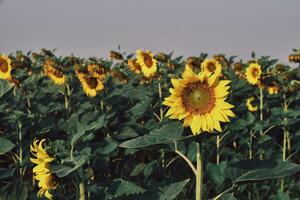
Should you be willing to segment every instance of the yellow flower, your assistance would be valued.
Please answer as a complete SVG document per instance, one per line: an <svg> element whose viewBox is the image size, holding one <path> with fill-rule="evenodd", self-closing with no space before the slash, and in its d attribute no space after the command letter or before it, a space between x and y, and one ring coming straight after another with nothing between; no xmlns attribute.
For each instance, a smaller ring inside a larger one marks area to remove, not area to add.
<svg viewBox="0 0 300 200"><path fill-rule="evenodd" d="M90 74L92 76L101 80L104 80L106 76L104 67L100 66L96 64L90 64L89 66L88 64L87 70Z"/></svg>
<svg viewBox="0 0 300 200"><path fill-rule="evenodd" d="M12 71L11 59L7 56L3 54L1 55L0 56L0 79L4 79L7 80L11 78L11 69Z"/></svg>
<svg viewBox="0 0 300 200"><path fill-rule="evenodd" d="M154 59L153 55L150 50L143 51L140 49L138 49L136 53L137 55L137 62L141 67L141 71L142 71L144 76L148 78L152 76L156 73L157 69L157 60Z"/></svg>
<svg viewBox="0 0 300 200"><path fill-rule="evenodd" d="M119 53L115 51L110 51L109 57L111 58L109 59L122 60L123 60L123 58L122 54Z"/></svg>
<svg viewBox="0 0 300 200"><path fill-rule="evenodd" d="M278 94L279 90L280 89L276 86L268 86L267 88L268 92L270 95L274 94Z"/></svg>
<svg viewBox="0 0 300 200"><path fill-rule="evenodd" d="M66 78L62 71L56 68L55 67L56 63L54 61L50 60L46 60L44 64L44 71L45 75L49 77L55 84L60 85L64 84L66 80Z"/></svg>
<svg viewBox="0 0 300 200"><path fill-rule="evenodd" d="M33 158L31 157L30 159L32 163L36 164L37 165L33 168L34 178L34 179L38 181L38 187L40 188L37 196L40 197L44 195L46 198L51 199L53 198L52 194L50 194L49 190L57 189L55 188L59 185L58 184L55 179L57 178L51 173L49 163L51 163L54 159L55 158L49 156L43 147L43 143L45 142L45 139L44 139L40 141L34 139L33 145L30 145L30 150L34 157Z"/></svg>
<svg viewBox="0 0 300 200"><path fill-rule="evenodd" d="M84 92L87 96L94 97L96 96L98 91L100 91L104 89L104 85L102 80L101 79L90 75L85 73L76 72L76 74L78 78L81 83Z"/></svg>
<svg viewBox="0 0 300 200"><path fill-rule="evenodd" d="M136 74L142 73L141 72L141 66L138 64L136 59L129 59L128 62L128 66L130 70Z"/></svg>
<svg viewBox="0 0 300 200"><path fill-rule="evenodd" d="M203 131L212 132L214 129L220 132L222 131L220 124L220 122L228 122L230 121L228 117L234 117L235 115L231 110L234 106L226 102L226 99L229 93L228 90L231 87L227 86L230 82L229 80L225 80L219 81L218 76L215 75L209 76L205 73L195 74L187 64L187 66L181 78L171 80L173 86L170 90L171 95L164 100L163 104L170 107L166 115L167 116L172 119L184 120L182 124L186 127L189 125L194 135L198 134Z"/></svg>
<svg viewBox="0 0 300 200"><path fill-rule="evenodd" d="M247 68L245 73L247 81L251 84L254 85L258 84L261 77L262 72L261 67L258 63L251 63Z"/></svg>
<svg viewBox="0 0 300 200"><path fill-rule="evenodd" d="M201 64L201 68L203 72L209 74L207 75L215 74L216 76L220 76L222 72L222 66L219 61L218 61L215 59L205 59Z"/></svg>
<svg viewBox="0 0 300 200"><path fill-rule="evenodd" d="M255 106L252 104L255 99L254 97L251 97L247 99L247 103L246 104L248 108L248 110L252 112L256 112L258 110L258 106Z"/></svg>

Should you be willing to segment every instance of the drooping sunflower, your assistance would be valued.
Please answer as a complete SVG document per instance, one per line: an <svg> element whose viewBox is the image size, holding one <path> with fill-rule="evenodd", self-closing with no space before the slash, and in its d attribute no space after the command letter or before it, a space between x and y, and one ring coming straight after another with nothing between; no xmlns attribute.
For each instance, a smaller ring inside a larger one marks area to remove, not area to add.
<svg viewBox="0 0 300 200"><path fill-rule="evenodd" d="M66 80L66 77L62 71L54 66L56 66L56 63L52 60L48 59L50 60L46 60L44 64L44 71L45 75L49 77L55 84L60 85L64 84Z"/></svg>
<svg viewBox="0 0 300 200"><path fill-rule="evenodd" d="M3 54L0 54L0 79L4 79L7 80L11 78L11 69L12 71L11 59L7 56Z"/></svg>
<svg viewBox="0 0 300 200"><path fill-rule="evenodd" d="M54 174L52 174L50 168L50 164L54 159L53 157L49 156L43 147L43 143L45 142L45 139L44 139L40 141L35 139L33 143L30 147L31 152L34 157L31 157L30 159L32 163L36 164L37 165L33 168L34 178L34 179L38 181L38 187L40 188L38 192L37 196L40 197L44 195L47 198L52 200L53 196L49 191L50 190L56 189L58 185L58 183Z"/></svg>
<svg viewBox="0 0 300 200"><path fill-rule="evenodd" d="M278 94L279 90L280 89L276 86L275 85L271 86L268 86L267 88L268 92L270 95L274 94Z"/></svg>
<svg viewBox="0 0 300 200"><path fill-rule="evenodd" d="M128 66L130 70L136 74L137 74L141 73L141 67L139 63L138 64L136 59L129 59L128 62Z"/></svg>
<svg viewBox="0 0 300 200"><path fill-rule="evenodd" d="M247 101L246 105L247 105L248 110L252 112L256 112L258 110L258 106L256 106L252 104L255 99L253 96L247 99Z"/></svg>
<svg viewBox="0 0 300 200"><path fill-rule="evenodd" d="M136 51L137 57L137 62L141 67L141 71L142 71L144 76L148 78L152 76L156 73L157 69L157 61L154 57L151 51L147 50L145 51L141 51L143 50L139 49Z"/></svg>
<svg viewBox="0 0 300 200"><path fill-rule="evenodd" d="M104 89L104 85L102 80L101 79L86 73L76 72L76 74L83 88L84 93L88 96L93 97L94 97L98 94L96 93Z"/></svg>
<svg viewBox="0 0 300 200"><path fill-rule="evenodd" d="M222 66L219 61L216 61L218 60L211 58L213 59L205 59L201 64L201 68L203 72L209 74L207 75L215 74L216 76L220 76L222 72Z"/></svg>
<svg viewBox="0 0 300 200"><path fill-rule="evenodd" d="M97 64L90 64L89 66L88 64L87 70L91 75L92 76L101 80L104 80L106 76L104 67L101 66Z"/></svg>
<svg viewBox="0 0 300 200"><path fill-rule="evenodd" d="M231 82L228 80L221 80L220 82L217 75L208 76L207 73L200 72L199 74L195 74L187 64L187 66L181 78L171 80L173 86L170 90L171 95L164 100L163 104L170 107L166 115L167 116L172 119L184 120L182 124L186 127L189 125L194 135L198 134L204 131L212 132L214 129L220 132L222 131L220 124L220 122L228 122L230 121L228 117L234 117L235 115L231 110L234 106L226 102L226 99L229 93L228 91L230 87L227 85Z"/></svg>
<svg viewBox="0 0 300 200"><path fill-rule="evenodd" d="M258 84L262 74L261 66L257 63L251 63L247 68L245 73L246 77L246 79L250 84L254 85Z"/></svg>

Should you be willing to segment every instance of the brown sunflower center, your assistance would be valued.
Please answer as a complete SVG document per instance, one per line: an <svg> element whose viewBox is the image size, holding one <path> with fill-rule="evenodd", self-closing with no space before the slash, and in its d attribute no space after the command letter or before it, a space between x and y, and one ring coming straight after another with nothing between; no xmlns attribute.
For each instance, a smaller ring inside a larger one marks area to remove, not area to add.
<svg viewBox="0 0 300 200"><path fill-rule="evenodd" d="M210 61L207 65L207 70L210 72L215 72L216 68L215 64L211 62Z"/></svg>
<svg viewBox="0 0 300 200"><path fill-rule="evenodd" d="M252 76L254 77L258 77L259 73L259 70L256 68L255 67L252 71Z"/></svg>
<svg viewBox="0 0 300 200"><path fill-rule="evenodd" d="M90 89L95 89L97 87L98 83L97 79L93 77L88 77L84 80L86 80L86 82Z"/></svg>
<svg viewBox="0 0 300 200"><path fill-rule="evenodd" d="M215 105L215 97L214 93L213 88L209 87L206 83L197 82L192 84L191 84L186 87L183 92L182 99L183 104L185 108L189 111L194 114L205 114L211 111Z"/></svg>
<svg viewBox="0 0 300 200"><path fill-rule="evenodd" d="M52 175L51 174L47 180L46 179L46 184L48 188L52 188L52 189L56 188L58 184L55 177Z"/></svg>
<svg viewBox="0 0 300 200"><path fill-rule="evenodd" d="M0 68L1 72L6 73L8 70L8 64L6 60L2 58L0 58Z"/></svg>
<svg viewBox="0 0 300 200"><path fill-rule="evenodd" d="M152 57L147 53L143 53L144 62L147 67L150 68L151 68L153 64Z"/></svg>

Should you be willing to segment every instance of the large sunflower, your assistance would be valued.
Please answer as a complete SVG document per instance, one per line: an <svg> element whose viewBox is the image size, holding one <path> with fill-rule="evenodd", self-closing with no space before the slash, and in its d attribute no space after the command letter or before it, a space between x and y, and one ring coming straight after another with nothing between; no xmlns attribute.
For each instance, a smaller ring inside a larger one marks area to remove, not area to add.
<svg viewBox="0 0 300 200"><path fill-rule="evenodd" d="M248 98L246 103L248 110L252 112L256 112L258 110L258 106L253 105L253 101L256 99L253 97L249 97L251 98Z"/></svg>
<svg viewBox="0 0 300 200"><path fill-rule="evenodd" d="M94 97L96 96L98 91L100 91L104 89L104 85L102 80L101 79L90 75L85 73L76 72L76 74L78 78L81 83L84 92L87 96Z"/></svg>
<svg viewBox="0 0 300 200"><path fill-rule="evenodd" d="M38 192L38 197L41 197L43 194L47 199L52 199L52 194L50 194L49 190L57 189L55 188L59 185L58 184L55 179L57 178L51 173L49 163L51 163L54 159L55 158L49 156L43 147L43 143L45 142L45 139L44 139L40 141L34 139L33 145L30 145L30 150L34 157L30 159L32 163L36 164L37 165L33 168L34 178L34 179L38 181L38 187L40 188Z"/></svg>
<svg viewBox="0 0 300 200"><path fill-rule="evenodd" d="M144 76L148 78L152 76L156 73L157 69L157 61L158 60L154 59L152 52L148 50L144 51L143 51L140 49L139 48L136 52L137 56L137 60L138 64L141 66L141 71L142 71Z"/></svg>
<svg viewBox="0 0 300 200"><path fill-rule="evenodd" d="M210 76L202 72L196 75L187 65L181 79L171 79L174 88L170 88L171 95L164 100L163 104L170 107L166 115L173 119L185 120L183 122L184 127L190 126L193 134L198 134L203 131L212 132L214 129L220 132L222 131L220 124L220 122L230 122L228 117L234 117L235 115L231 110L234 106L226 102L226 99L229 93L228 90L230 81L226 80L219 81L218 77L215 75Z"/></svg>
<svg viewBox="0 0 300 200"><path fill-rule="evenodd" d="M66 78L63 72L55 67L56 63L54 61L50 60L46 60L44 64L44 71L45 75L49 77L55 84L60 85L64 84L66 80Z"/></svg>
<svg viewBox="0 0 300 200"><path fill-rule="evenodd" d="M251 63L247 68L245 73L247 81L251 84L254 85L258 84L261 77L262 72L261 67L258 63Z"/></svg>
<svg viewBox="0 0 300 200"><path fill-rule="evenodd" d="M220 76L222 72L222 66L219 61L213 58L211 59L205 59L201 64L201 68L203 72L209 74L207 75L214 74L217 76Z"/></svg>
<svg viewBox="0 0 300 200"><path fill-rule="evenodd" d="M7 80L11 78L11 69L12 71L11 59L7 56L3 54L1 55L0 56L0 79L4 79Z"/></svg>

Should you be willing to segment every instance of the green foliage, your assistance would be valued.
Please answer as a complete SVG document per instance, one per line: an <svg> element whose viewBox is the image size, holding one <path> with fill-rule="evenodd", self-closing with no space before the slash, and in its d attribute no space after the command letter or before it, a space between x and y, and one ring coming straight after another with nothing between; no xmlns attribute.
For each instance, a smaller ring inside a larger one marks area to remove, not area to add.
<svg viewBox="0 0 300 200"><path fill-rule="evenodd" d="M196 145L201 142L203 149L204 177L204 199L218 198L226 200L245 199L297 199L300 191L299 177L300 149L300 68L292 68L266 56L261 57L253 52L249 62L239 61L242 66L241 72L235 71L236 56L224 57L221 63L223 67L221 79L231 79L228 101L236 107L232 110L236 115L229 124L221 123L223 132L202 133L196 136L192 134L189 127L183 127L182 121L165 118L167 107L162 104L164 98L170 95L171 78L179 77L183 71L186 63L182 56L174 57L173 53L167 54L165 61L158 61L158 75L147 81L142 74L135 74L128 67L127 62L133 55L123 55L124 60L117 61L93 57L85 59L73 56L59 57L52 51L43 49L40 53L25 53L19 51L10 55L14 68L12 72L13 80L0 80L0 199L37 199L38 184L32 180L34 164L29 160L33 156L29 149L34 140L46 139L43 148L54 160L49 164L49 168L58 184L57 188L49 192L57 199L79 199L80 190L79 184L85 185L85 199L126 200L163 200L194 199L195 181L194 172L187 163L188 159L194 166L196 162ZM97 64L103 66L105 70L104 89L92 98L86 96L74 71L78 67L84 68L90 64ZM258 87L249 84L243 77L246 66L255 61L262 66L263 74L262 87L263 103L260 111L260 91ZM66 83L58 86L44 74L44 64L47 59L55 60L66 77ZM254 96L254 104L259 107L257 112L250 112L246 105L247 98ZM199 70L200 64L209 54L203 53L193 59L200 61L199 65L192 66L194 70ZM275 84L279 89L278 94L269 94L267 87ZM113 76L114 71L122 74L122 81Z"/></svg>

